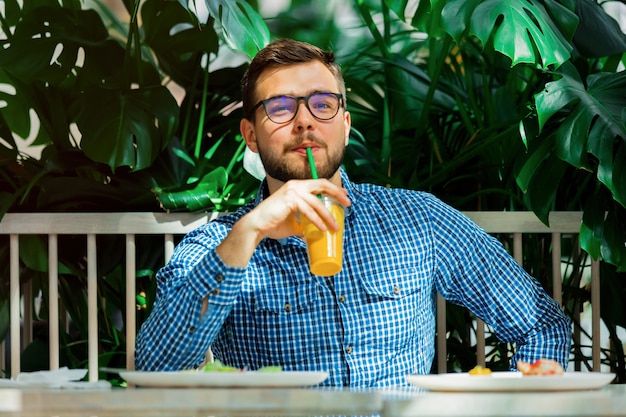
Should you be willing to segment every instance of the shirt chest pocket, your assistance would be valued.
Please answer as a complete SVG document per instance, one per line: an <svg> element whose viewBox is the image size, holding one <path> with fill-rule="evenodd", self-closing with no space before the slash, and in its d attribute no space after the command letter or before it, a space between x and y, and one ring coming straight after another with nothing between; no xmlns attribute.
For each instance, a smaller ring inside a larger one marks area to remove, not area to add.
<svg viewBox="0 0 626 417"><path fill-rule="evenodd" d="M388 300L401 300L404 298L413 296L428 285L428 280L424 278L416 268L407 268L403 269L396 269L384 271L382 270L373 270L365 271L360 280L360 284L366 296L370 298L369 302L378 299L381 301Z"/></svg>
<svg viewBox="0 0 626 417"><path fill-rule="evenodd" d="M361 298L361 315L370 319L364 325L362 335L364 343L382 351L392 351L411 346L418 334L418 330L425 324L423 320L428 320L428 314L422 314L430 309L428 305L430 292L427 280L420 276L414 268L384 271L372 271L367 275L363 275L359 281L362 291Z"/></svg>
<svg viewBox="0 0 626 417"><path fill-rule="evenodd" d="M299 314L309 311L314 308L319 297L319 291L316 285L311 283L287 287L277 287L271 286L265 287L261 287L255 290L253 300L251 307L255 313L268 313L278 315L288 315Z"/></svg>

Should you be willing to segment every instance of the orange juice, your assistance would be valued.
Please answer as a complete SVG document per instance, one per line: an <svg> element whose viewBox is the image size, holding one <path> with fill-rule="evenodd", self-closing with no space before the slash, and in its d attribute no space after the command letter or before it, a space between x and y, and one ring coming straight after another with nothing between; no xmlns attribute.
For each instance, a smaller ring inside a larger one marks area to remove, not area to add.
<svg viewBox="0 0 626 417"><path fill-rule="evenodd" d="M310 266L310 270L313 274L321 276L329 276L334 275L341 271L342 267L343 240L344 226L344 207L339 204L336 200L324 196L323 198L327 208L330 210L339 226L339 230L335 232L329 230L321 231L303 215L301 218L304 236L307 246Z"/></svg>

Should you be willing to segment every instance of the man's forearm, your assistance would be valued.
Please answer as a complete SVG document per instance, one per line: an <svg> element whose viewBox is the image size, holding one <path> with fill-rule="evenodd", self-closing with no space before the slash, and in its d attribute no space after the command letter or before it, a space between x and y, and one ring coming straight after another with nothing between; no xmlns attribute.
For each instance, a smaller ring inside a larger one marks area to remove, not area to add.
<svg viewBox="0 0 626 417"><path fill-rule="evenodd" d="M533 329L533 334L529 335L525 344L518 346L518 350L514 356L511 364L511 368L516 368L516 361L521 360L531 363L539 359L552 359L558 362L566 370L569 358L571 342L571 323L567 317L558 315L553 313L551 319L539 322L537 328Z"/></svg>
<svg viewBox="0 0 626 417"><path fill-rule="evenodd" d="M249 215L241 218L238 222L234 224L230 232L222 242L216 247L216 251L219 256L226 265L232 267L246 267L256 248L262 239L262 237L255 229Z"/></svg>

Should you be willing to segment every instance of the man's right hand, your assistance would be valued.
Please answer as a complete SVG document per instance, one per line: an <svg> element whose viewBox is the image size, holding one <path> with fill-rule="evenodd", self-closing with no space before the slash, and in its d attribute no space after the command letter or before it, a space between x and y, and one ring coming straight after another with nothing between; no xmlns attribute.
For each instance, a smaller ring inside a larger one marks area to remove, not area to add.
<svg viewBox="0 0 626 417"><path fill-rule="evenodd" d="M294 220L299 216L305 216L321 230L338 230L338 226L331 214L317 196L321 194L327 195L336 199L346 207L350 205L346 190L325 179L314 180L290 180L264 200L254 209L240 219L233 227L230 233L217 248L217 252L224 262L230 266L245 267L259 243L265 238L279 239L302 234L301 226Z"/></svg>

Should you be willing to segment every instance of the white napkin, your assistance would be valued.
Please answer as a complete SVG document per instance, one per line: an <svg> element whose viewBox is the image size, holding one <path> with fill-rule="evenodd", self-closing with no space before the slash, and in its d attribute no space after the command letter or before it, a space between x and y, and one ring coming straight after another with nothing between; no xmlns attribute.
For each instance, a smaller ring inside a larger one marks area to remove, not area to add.
<svg viewBox="0 0 626 417"><path fill-rule="evenodd" d="M262 181L266 176L264 168L260 158L259 154L252 151L246 146L244 153L244 157L243 164L245 170L258 180Z"/></svg>
<svg viewBox="0 0 626 417"><path fill-rule="evenodd" d="M27 372L22 372L14 379L0 379L0 388L52 388L75 389L101 389L110 388L111 384L107 381L102 380L93 382L85 381L81 381L87 373L87 369L69 369L65 367L54 370Z"/></svg>

